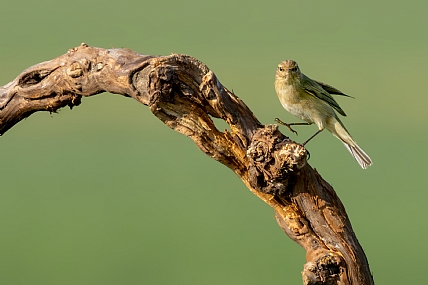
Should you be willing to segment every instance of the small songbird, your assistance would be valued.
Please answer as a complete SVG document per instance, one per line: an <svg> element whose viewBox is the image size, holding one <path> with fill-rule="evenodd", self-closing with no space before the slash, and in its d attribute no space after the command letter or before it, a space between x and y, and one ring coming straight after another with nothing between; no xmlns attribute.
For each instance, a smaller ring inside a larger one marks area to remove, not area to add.
<svg viewBox="0 0 428 285"><path fill-rule="evenodd" d="M292 114L306 122L307 123L295 123L287 124L276 118L277 122L286 126L293 132L297 134L291 127L291 125L310 125L315 123L318 127L318 131L306 141L302 144L304 145L326 128L336 137L341 140L362 168L365 169L372 164L370 157L356 144L335 112L336 110L340 115L347 116L330 94L352 97L331 86L318 81L313 80L304 75L300 70L298 64L292 60L286 60L279 64L276 72L275 89L281 103L284 108Z"/></svg>

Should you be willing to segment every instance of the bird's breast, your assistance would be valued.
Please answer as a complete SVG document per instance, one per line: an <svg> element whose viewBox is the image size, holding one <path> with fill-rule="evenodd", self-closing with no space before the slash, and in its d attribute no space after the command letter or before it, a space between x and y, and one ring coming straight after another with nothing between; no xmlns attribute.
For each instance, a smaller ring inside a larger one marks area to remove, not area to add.
<svg viewBox="0 0 428 285"><path fill-rule="evenodd" d="M295 87L290 85L280 84L275 84L276 91L280 101L284 109L285 109L292 114L301 119L307 122L313 122L313 121L310 115L311 108L310 107L310 101L307 100L308 98L303 97Z"/></svg>
<svg viewBox="0 0 428 285"><path fill-rule="evenodd" d="M299 93L294 86L290 85L282 84L276 84L275 86L278 97L283 106L287 109L285 106L291 105L299 103L301 99L299 95Z"/></svg>

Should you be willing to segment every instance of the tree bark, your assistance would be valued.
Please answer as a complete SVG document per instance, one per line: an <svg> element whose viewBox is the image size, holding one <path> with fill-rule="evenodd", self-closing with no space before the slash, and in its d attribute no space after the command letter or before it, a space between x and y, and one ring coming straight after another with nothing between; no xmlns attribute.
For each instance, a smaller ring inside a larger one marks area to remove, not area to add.
<svg viewBox="0 0 428 285"><path fill-rule="evenodd" d="M292 141L278 131L277 125L262 125L242 100L221 84L215 75L206 65L194 58L184 55L156 56L142 55L127 49L101 49L82 44L59 57L33 66L25 70L13 81L0 88L0 136L21 120L38 111L54 112L65 105L71 107L80 105L82 96L90 96L104 92L114 93L130 97L149 107L151 112L169 127L191 138L201 151L231 169L253 193L274 209L277 222L287 235L306 250L306 261L302 274L304 284L374 284L366 257L353 231L343 205L331 186L307 163L307 151L303 146ZM229 124L231 130L222 132L217 129L211 117L223 119Z"/></svg>

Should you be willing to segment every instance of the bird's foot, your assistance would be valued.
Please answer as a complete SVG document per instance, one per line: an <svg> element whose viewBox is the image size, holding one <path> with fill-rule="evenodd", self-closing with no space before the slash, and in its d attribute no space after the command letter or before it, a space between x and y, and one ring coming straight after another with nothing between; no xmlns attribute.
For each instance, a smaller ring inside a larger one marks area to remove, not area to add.
<svg viewBox="0 0 428 285"><path fill-rule="evenodd" d="M308 159L307 157L307 162L309 160L311 156L310 155L309 149L308 151L305 147L307 153Z"/></svg>
<svg viewBox="0 0 428 285"><path fill-rule="evenodd" d="M282 125L286 126L291 132L296 134L297 136L298 134L296 130L295 132L295 130L291 128L291 124L289 124L285 123L278 118L275 118L275 121Z"/></svg>

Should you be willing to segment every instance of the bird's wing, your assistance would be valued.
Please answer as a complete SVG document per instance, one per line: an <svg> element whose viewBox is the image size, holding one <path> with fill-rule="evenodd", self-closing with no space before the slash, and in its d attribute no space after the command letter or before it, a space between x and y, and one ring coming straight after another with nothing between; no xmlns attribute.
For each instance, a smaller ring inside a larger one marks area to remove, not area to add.
<svg viewBox="0 0 428 285"><path fill-rule="evenodd" d="M355 98L351 96L344 93L332 86L319 81L313 80L314 81L319 85L326 91L331 94L344 96L352 98Z"/></svg>
<svg viewBox="0 0 428 285"><path fill-rule="evenodd" d="M346 117L345 113L334 99L325 89L323 89L321 85L305 76L304 77L304 84L303 84L305 91L309 94L318 98L327 103L332 107L340 114Z"/></svg>

